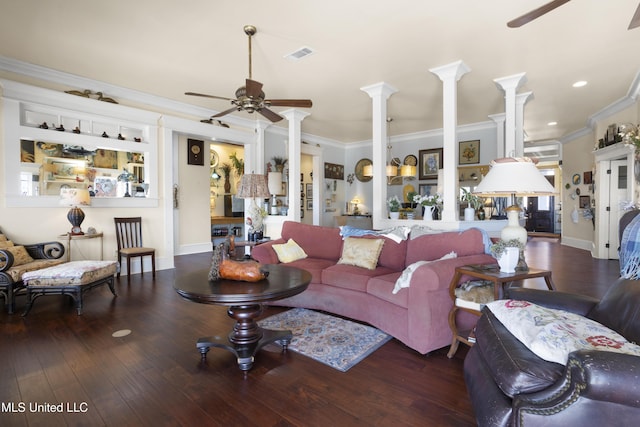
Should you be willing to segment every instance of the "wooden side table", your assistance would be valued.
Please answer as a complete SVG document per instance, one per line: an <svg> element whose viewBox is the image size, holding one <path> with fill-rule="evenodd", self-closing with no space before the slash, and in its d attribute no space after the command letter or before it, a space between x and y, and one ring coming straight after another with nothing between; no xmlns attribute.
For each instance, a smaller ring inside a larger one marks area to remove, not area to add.
<svg viewBox="0 0 640 427"><path fill-rule="evenodd" d="M100 238L100 260L103 260L103 233L102 232L98 233L78 235L73 235L69 233L63 234L58 237L67 239L67 262L71 261L71 242L75 240L84 240L89 239Z"/></svg>
<svg viewBox="0 0 640 427"><path fill-rule="evenodd" d="M448 321L453 335L451 347L447 355L448 358L452 358L455 354L458 348L460 342L470 346L474 344L469 339L471 331L459 331L456 322L456 314L458 310L461 310L480 316L481 312L477 309L458 305L455 291L463 275L477 279L492 282L494 286L494 299L499 299L503 296L505 284L526 279L539 278L544 278L546 285L549 290L555 289L551 276L551 271L531 268L527 271L517 271L513 273L506 273L500 272L498 264L490 264L488 265L468 265L455 268L455 273L450 283L449 290L450 296L454 304L449 313Z"/></svg>

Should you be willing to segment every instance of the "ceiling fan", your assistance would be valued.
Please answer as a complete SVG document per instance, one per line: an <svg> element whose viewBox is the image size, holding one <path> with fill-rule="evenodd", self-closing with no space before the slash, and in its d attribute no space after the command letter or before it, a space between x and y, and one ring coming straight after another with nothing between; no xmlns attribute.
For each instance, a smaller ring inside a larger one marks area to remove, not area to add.
<svg viewBox="0 0 640 427"><path fill-rule="evenodd" d="M508 22L507 26L511 28L516 28L526 24L570 1L571 0L554 0L543 5L515 19ZM630 22L628 29L630 30L639 26L640 26L640 4L634 14Z"/></svg>
<svg viewBox="0 0 640 427"><path fill-rule="evenodd" d="M244 111L250 113L257 112L272 122L278 122L284 118L267 107L274 106L284 106L291 107L308 108L312 107L312 101L307 99L265 99L265 94L262 90L263 84L252 79L252 54L251 43L252 37L257 31L255 26L250 25L246 25L243 30L248 37L249 67L249 78L246 79L245 84L236 90L235 94L235 98L231 98L205 94L192 92L185 92L185 95L197 96L230 101L233 107L229 109L212 116L211 119L221 117L235 111Z"/></svg>

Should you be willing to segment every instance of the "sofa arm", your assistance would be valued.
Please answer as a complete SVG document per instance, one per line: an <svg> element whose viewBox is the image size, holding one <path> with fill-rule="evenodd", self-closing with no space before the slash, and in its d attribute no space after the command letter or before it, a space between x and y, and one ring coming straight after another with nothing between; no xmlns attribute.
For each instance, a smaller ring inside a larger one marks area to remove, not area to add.
<svg viewBox="0 0 640 427"><path fill-rule="evenodd" d="M617 425L635 425L640 409L640 357L626 354L592 350L579 350L569 355L564 375L553 387L540 392L514 397L514 425L535 425L543 419L556 425L610 425L612 421Z"/></svg>
<svg viewBox="0 0 640 427"><path fill-rule="evenodd" d="M63 256L65 252L65 248L63 244L56 241L46 242L27 245L23 245L31 257L35 259L59 259Z"/></svg>
<svg viewBox="0 0 640 427"><path fill-rule="evenodd" d="M276 253L272 247L275 244L281 244L286 243L283 239L279 238L256 246L252 249L251 253L251 257L257 261L264 264L278 264L279 260Z"/></svg>
<svg viewBox="0 0 640 427"><path fill-rule="evenodd" d="M505 298L519 300L523 300L549 308L563 310L585 316L599 301L594 298L582 295L554 291L525 288L508 288L505 292Z"/></svg>

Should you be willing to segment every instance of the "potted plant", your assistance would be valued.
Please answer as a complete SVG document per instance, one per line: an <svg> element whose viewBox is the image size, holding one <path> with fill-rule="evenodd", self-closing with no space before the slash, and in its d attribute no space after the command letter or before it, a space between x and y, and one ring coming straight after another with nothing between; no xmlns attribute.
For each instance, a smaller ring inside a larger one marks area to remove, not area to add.
<svg viewBox="0 0 640 427"><path fill-rule="evenodd" d="M389 210L389 217L392 219L399 219L400 212L401 202L397 195L394 195L387 199L387 206Z"/></svg>
<svg viewBox="0 0 640 427"><path fill-rule="evenodd" d="M223 163L219 168L225 180L224 183L224 192L226 193L230 193L231 187L231 185L229 179L231 174L232 168L231 164L229 163Z"/></svg>
<svg viewBox="0 0 640 427"><path fill-rule="evenodd" d="M461 188L462 192L460 199L460 202L467 203L467 207L465 208L464 219L466 221L473 221L475 218L476 211L482 207L482 203L481 198L473 194L465 188Z"/></svg>
<svg viewBox="0 0 640 427"><path fill-rule="evenodd" d="M433 195L420 195L416 194L413 198L413 201L423 207L423 221L433 221L433 212L436 207L441 203L440 195L437 193Z"/></svg>
<svg viewBox="0 0 640 427"><path fill-rule="evenodd" d="M283 172L285 166L288 160L286 158L278 156L271 157L277 172Z"/></svg>
<svg viewBox="0 0 640 427"><path fill-rule="evenodd" d="M236 151L229 156L231 163L232 167L238 177L244 174L244 160L237 157Z"/></svg>
<svg viewBox="0 0 640 427"><path fill-rule="evenodd" d="M524 249L524 245L519 240L515 239L505 240L501 239L490 246L490 251L497 260L500 267L501 272L511 273L514 272L519 260L520 251Z"/></svg>

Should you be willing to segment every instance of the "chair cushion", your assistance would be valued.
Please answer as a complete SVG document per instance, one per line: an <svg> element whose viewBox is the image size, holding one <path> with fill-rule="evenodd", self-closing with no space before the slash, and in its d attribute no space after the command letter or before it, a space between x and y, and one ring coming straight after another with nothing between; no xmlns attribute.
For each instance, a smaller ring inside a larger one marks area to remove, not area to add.
<svg viewBox="0 0 640 427"><path fill-rule="evenodd" d="M117 262L113 261L74 261L39 270L28 272L23 275L23 280L27 286L62 286L85 285L115 274L116 270Z"/></svg>
<svg viewBox="0 0 640 427"><path fill-rule="evenodd" d="M155 248L139 247L133 247L129 248L124 248L119 251L123 255L127 255L132 256L144 254L151 254L155 252Z"/></svg>

